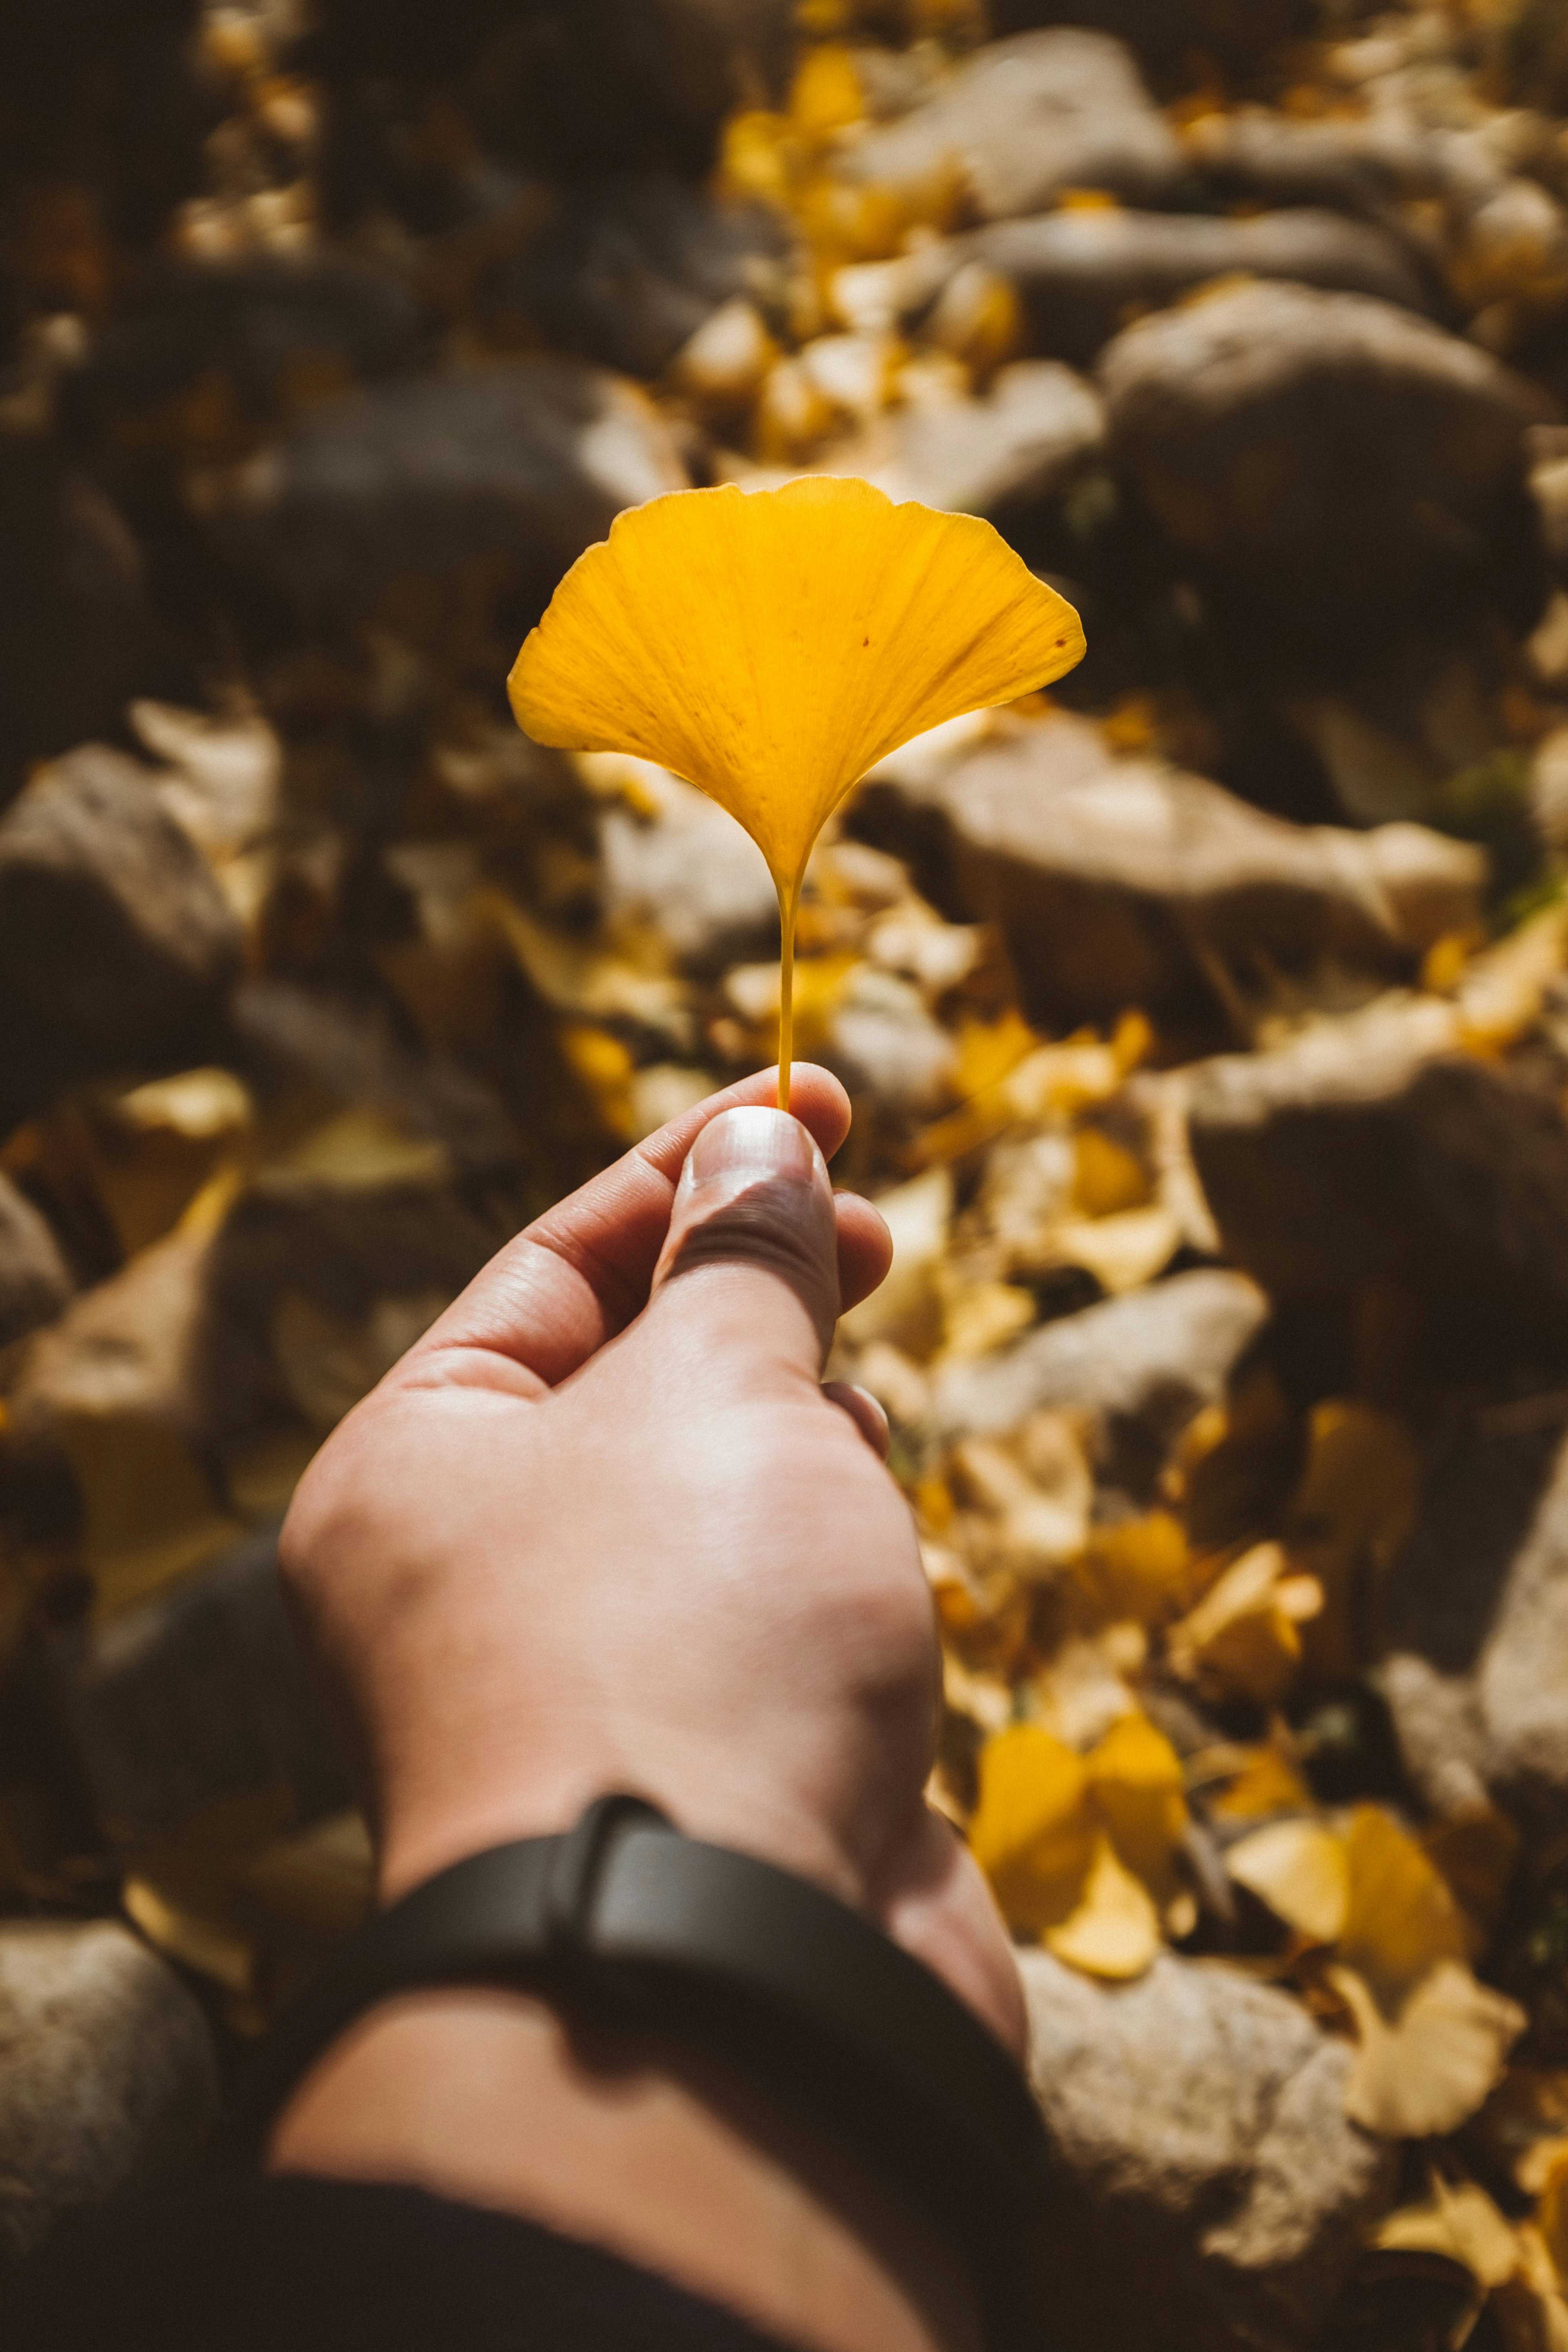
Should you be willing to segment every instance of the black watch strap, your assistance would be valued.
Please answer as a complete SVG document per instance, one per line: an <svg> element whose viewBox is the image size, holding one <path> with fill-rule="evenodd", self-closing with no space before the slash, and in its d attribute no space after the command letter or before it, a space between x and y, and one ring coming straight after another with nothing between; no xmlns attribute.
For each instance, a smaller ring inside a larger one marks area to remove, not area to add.
<svg viewBox="0 0 1568 2352"><path fill-rule="evenodd" d="M626 2023L689 2031L789 2097L918 2198L967 2252L986 2301L993 2345L1023 2341L1025 2243L1041 2196L1047 2144L1038 2111L1019 2068L989 2030L935 1975L859 1914L817 1886L751 1856L687 1838L650 1804L621 1794L597 1800L571 1832L494 1848L447 1868L373 1920L331 1963L264 2042L230 2116L226 2137L233 2152L255 2157L294 2087L355 2017L396 1992L462 1983L500 1984L555 1993Z"/></svg>

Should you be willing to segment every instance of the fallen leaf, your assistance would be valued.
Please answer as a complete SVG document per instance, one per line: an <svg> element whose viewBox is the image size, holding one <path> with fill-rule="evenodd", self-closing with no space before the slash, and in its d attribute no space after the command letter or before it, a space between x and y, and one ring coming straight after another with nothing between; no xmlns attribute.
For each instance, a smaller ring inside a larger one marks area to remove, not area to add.
<svg viewBox="0 0 1568 2352"><path fill-rule="evenodd" d="M1188 1823L1181 1761L1170 1740L1141 1712L1129 1714L1111 1727L1087 1759L1091 1797L1110 1837L1119 1860L1142 1881L1161 1906L1173 1903L1181 1886L1175 1863Z"/></svg>
<svg viewBox="0 0 1568 2352"><path fill-rule="evenodd" d="M1254 1545L1225 1570L1196 1607L1170 1632L1170 1656L1176 1672L1226 1691L1238 1691L1267 1704L1281 1696L1293 1676L1301 1656L1298 1623L1314 1612L1321 1599L1313 1579L1288 1576L1285 1552L1277 1541Z"/></svg>
<svg viewBox="0 0 1568 2352"><path fill-rule="evenodd" d="M1378 2002L1394 2006L1441 1960L1465 1961L1468 1948L1465 1926L1447 1885L1422 1848L1381 1806L1361 1805L1352 1812L1344 1841L1349 1895L1337 1958L1370 1985Z"/></svg>
<svg viewBox="0 0 1568 2352"><path fill-rule="evenodd" d="M1060 1925L1047 1928L1042 1940L1057 1958L1087 1974L1116 1981L1137 1978L1149 1968L1162 1946L1161 1923L1155 1905L1144 1885L1121 1864L1110 1836L1101 1831L1095 1839L1089 1868L1078 1905Z"/></svg>
<svg viewBox="0 0 1568 2352"><path fill-rule="evenodd" d="M969 1832L972 1849L990 1881L1005 1917L1015 1932L1037 1937L1067 1921L1078 1908L1100 1839L1087 1806L1089 1769L1074 1750L1037 1724L1013 1724L985 1743L979 1763L980 1800Z"/></svg>
<svg viewBox="0 0 1568 2352"><path fill-rule="evenodd" d="M1389 2137L1430 2137L1454 2130L1479 2108L1503 2073L1509 2050L1528 2021L1517 2004L1478 1982L1462 1959L1438 1960L1392 2012L1384 2009L1363 1977L1351 1966L1331 1965L1328 1976L1357 2023L1360 2042L1346 2089L1346 2112L1366 2128Z"/></svg>
<svg viewBox="0 0 1568 2352"><path fill-rule="evenodd" d="M1284 1922L1313 1944L1334 1944L1342 1932L1349 1904L1349 1874L1343 1841L1318 1822L1305 1820L1272 1822L1246 1835L1226 1851L1226 1869L1232 1879L1257 1895Z"/></svg>
<svg viewBox="0 0 1568 2352"><path fill-rule="evenodd" d="M1435 2171L1431 2178L1431 2195L1426 2201L1396 2209L1378 2224L1372 2242L1380 2248L1439 2253L1466 2265L1482 2288L1490 2290L1513 2275L1520 2263L1520 2247L1513 2229L1484 2190L1471 2180L1451 2185Z"/></svg>

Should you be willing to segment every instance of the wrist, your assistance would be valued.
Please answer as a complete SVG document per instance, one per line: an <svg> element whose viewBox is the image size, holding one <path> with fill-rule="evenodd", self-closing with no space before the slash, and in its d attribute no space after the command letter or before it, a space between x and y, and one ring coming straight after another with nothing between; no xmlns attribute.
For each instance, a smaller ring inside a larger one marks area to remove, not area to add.
<svg viewBox="0 0 1568 2352"><path fill-rule="evenodd" d="M816 2124L728 2062L665 2032L610 2028L531 1992L454 1989L401 1996L367 2013L318 2063L283 2113L269 2143L272 2169L414 2183L459 2200L515 2212L609 2249L741 2313L764 2330L823 2352L972 2352L981 2338L975 2299L960 2253L900 2191Z"/></svg>

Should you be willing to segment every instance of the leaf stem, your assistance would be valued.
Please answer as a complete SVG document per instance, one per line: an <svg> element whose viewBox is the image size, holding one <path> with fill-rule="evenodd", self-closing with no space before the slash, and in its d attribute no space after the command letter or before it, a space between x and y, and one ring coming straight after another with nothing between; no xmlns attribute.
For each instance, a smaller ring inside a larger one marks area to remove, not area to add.
<svg viewBox="0 0 1568 2352"><path fill-rule="evenodd" d="M793 995L795 924L804 874L797 874L790 885L776 882L781 924L781 982L778 1072L778 1108L787 1112L790 1107L790 1083L793 1051Z"/></svg>

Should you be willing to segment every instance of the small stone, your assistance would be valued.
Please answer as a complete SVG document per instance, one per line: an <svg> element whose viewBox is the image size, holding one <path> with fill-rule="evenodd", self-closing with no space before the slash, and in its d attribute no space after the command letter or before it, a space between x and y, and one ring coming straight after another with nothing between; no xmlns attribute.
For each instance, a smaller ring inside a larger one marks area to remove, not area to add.
<svg viewBox="0 0 1568 2352"><path fill-rule="evenodd" d="M44 1217L7 1177L0 1176L0 1349L55 1318L64 1308L75 1286L56 1240Z"/></svg>
<svg viewBox="0 0 1568 2352"><path fill-rule="evenodd" d="M1020 1952L1031 2024L1030 2073L1056 2159L1048 2208L1052 2340L1068 2352L1229 2352L1240 2342L1260 2352L1308 2352L1361 2250L1364 2231L1394 2199L1397 2152L1358 2128L1343 2114L1352 2046L1322 2033L1295 1999L1236 1969L1163 1953L1142 1979L1113 1988L1098 1985L1040 1949Z"/></svg>
<svg viewBox="0 0 1568 2352"><path fill-rule="evenodd" d="M668 174L567 184L549 222L503 275L480 291L481 307L520 313L550 344L637 376L656 377L721 306L745 296L773 307L780 299L787 241L781 216L768 206L718 199L684 181Z"/></svg>
<svg viewBox="0 0 1568 2352"><path fill-rule="evenodd" d="M1005 933L1032 1018L1052 1026L1114 1018L1131 1004L1209 1034L1224 1034L1232 1012L1215 992L1216 970L1245 993L1250 953L1265 939L1273 969L1306 975L1324 967L1375 978L1406 973L1435 938L1477 919L1485 868L1478 852L1407 825L1369 835L1296 826L1254 809L1211 782L1148 759L1117 760L1094 725L1063 713L932 771L891 756L863 784L847 819L856 834L910 859L921 890L950 917L994 921Z"/></svg>
<svg viewBox="0 0 1568 2352"><path fill-rule="evenodd" d="M1132 204L1170 202L1180 193L1185 170L1175 137L1144 89L1136 66L1124 45L1100 33L1066 28L1027 32L982 49L964 61L935 94L895 123L876 127L840 152L835 169L854 184L922 193L957 169L980 215L992 219L1037 211L1067 190L1100 189Z"/></svg>
<svg viewBox="0 0 1568 2352"><path fill-rule="evenodd" d="M39 2245L59 2221L178 2168L195 2157L216 2116L219 2082L210 2032L198 2004L170 1968L121 1925L105 1919L86 1925L13 1920L0 1926L0 2255L12 2263Z"/></svg>
<svg viewBox="0 0 1568 2352"><path fill-rule="evenodd" d="M538 617L562 574L624 508L688 484L668 432L639 394L579 361L542 356L463 375L396 380L323 403L300 418L283 440L207 488L205 520L216 544L244 579L278 595L302 625L342 631L395 612L406 628L456 631L459 611L471 618L458 642L488 678L512 660L521 635ZM475 614L492 620L496 635L471 625Z"/></svg>
<svg viewBox="0 0 1568 2352"><path fill-rule="evenodd" d="M7 1127L63 1083L91 1076L194 1066L212 1059L240 955L237 925L207 864L160 803L156 779L124 753L89 744L40 771L0 821L0 1003L10 1044L0 1096L0 1117Z"/></svg>
<svg viewBox="0 0 1568 2352"><path fill-rule="evenodd" d="M1197 1269L1055 1319L984 1360L949 1369L935 1381L933 1425L945 1439L998 1435L1014 1429L1042 1405L1077 1411L1092 1419L1103 1474L1110 1484L1146 1498L1177 1437L1202 1408L1220 1401L1234 1368L1266 1320L1268 1303L1247 1276L1222 1269Z"/></svg>
<svg viewBox="0 0 1568 2352"><path fill-rule="evenodd" d="M1342 651L1348 615L1408 610L1482 581L1521 532L1525 428L1542 414L1542 396L1475 347L1384 301L1277 283L1231 286L1130 327L1105 350L1100 370L1116 458L1177 547L1268 610L1334 615L1334 639Z"/></svg>

